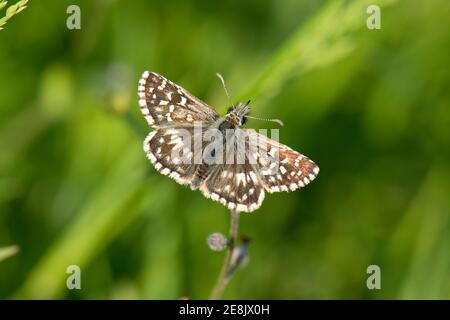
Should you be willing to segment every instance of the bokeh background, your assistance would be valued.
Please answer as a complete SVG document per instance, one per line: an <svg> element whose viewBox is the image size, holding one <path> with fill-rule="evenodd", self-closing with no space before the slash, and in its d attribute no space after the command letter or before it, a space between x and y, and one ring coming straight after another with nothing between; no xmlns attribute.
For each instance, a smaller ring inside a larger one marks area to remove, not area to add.
<svg viewBox="0 0 450 320"><path fill-rule="evenodd" d="M450 31L450 2L444 0L312 1L285 0L175 1L30 1L28 8L12 18L0 32L0 244L0 298L147 299L207 298L221 267L223 253L210 252L204 239L214 231L227 233L230 213L222 206L156 173L142 151L142 141L150 129L140 113L137 101L137 82L143 70L152 70L165 75L224 113L228 102L215 72L223 73L234 101L252 99L253 116L281 118L286 123L280 132L280 140L312 158L322 168L317 180L301 191L268 195L259 211L241 216L240 233L252 237L249 265L237 273L223 296L232 299L371 299L450 298ZM70 291L65 287L67 266L75 264L82 268L82 289ZM366 29L366 7L373 2L381 7L382 30ZM81 30L66 29L67 8L73 2L81 7ZM366 268L373 263L381 267L381 290L368 290ZM250 120L248 127L275 127L268 123ZM21 250L13 256L9 254L16 245Z"/></svg>

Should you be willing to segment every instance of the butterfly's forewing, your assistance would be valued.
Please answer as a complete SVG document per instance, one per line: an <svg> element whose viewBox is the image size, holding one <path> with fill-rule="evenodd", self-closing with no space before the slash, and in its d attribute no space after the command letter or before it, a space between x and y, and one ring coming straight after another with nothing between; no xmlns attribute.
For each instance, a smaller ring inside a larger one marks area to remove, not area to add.
<svg viewBox="0 0 450 320"><path fill-rule="evenodd" d="M257 135L258 147L258 151L256 165L254 166L259 178L267 192L293 191L308 184L315 179L319 172L319 168L312 160L296 151L265 136L257 133L253 133ZM256 148L247 147L250 151Z"/></svg>
<svg viewBox="0 0 450 320"><path fill-rule="evenodd" d="M138 92L140 108L148 123L155 128L179 126L189 126L193 125L195 121L210 122L216 120L219 116L216 112L205 103L194 96L186 90L160 75L153 72L145 71L142 75L139 81Z"/></svg>

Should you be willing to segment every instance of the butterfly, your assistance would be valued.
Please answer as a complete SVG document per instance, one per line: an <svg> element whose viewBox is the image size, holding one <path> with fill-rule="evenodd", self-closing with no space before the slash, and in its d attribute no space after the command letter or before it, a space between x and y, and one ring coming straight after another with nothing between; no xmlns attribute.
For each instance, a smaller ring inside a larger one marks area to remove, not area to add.
<svg viewBox="0 0 450 320"><path fill-rule="evenodd" d="M171 178L180 184L189 186L194 190L199 189L204 196L220 203L232 210L243 212L252 212L260 207L267 192L293 191L310 183L319 174L319 167L307 157L290 148L251 129L242 128L249 111L248 103L240 103L231 107L225 116L220 116L215 110L183 88L155 72L145 71L140 78L138 88L139 105L142 113L150 126L155 129L144 139L143 148L148 158L158 172ZM214 162L206 161L202 154L208 147L207 139L202 139L213 129L228 142L219 142L209 153L216 157L218 153L217 145L222 146L227 150L234 150L226 160ZM255 148L255 140L258 145L263 147ZM255 139L245 139L251 136Z"/></svg>

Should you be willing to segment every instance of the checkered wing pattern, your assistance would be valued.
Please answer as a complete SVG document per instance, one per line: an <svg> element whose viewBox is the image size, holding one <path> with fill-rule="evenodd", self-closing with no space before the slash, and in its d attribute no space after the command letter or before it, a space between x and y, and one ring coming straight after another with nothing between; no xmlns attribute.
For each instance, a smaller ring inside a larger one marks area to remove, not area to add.
<svg viewBox="0 0 450 320"><path fill-rule="evenodd" d="M194 127L172 128L161 128L150 133L144 141L144 150L148 158L152 163L157 171L164 175L168 176L177 182L184 185L191 185L200 164L195 164L194 157L194 147L203 149L203 145L197 146L194 145L194 134L202 134L202 130L200 133L195 133Z"/></svg>
<svg viewBox="0 0 450 320"><path fill-rule="evenodd" d="M260 207L264 199L265 194L264 189L259 180L252 165L248 164L226 164L224 165L216 165L200 188L200 189L205 196L221 203L230 209L242 212L250 212L255 210Z"/></svg>
<svg viewBox="0 0 450 320"><path fill-rule="evenodd" d="M140 78L138 88L139 106L148 123L155 128L179 126L191 126L196 121L211 122L219 118L218 114L204 102L194 96L186 90L169 80L158 74L153 72L145 71Z"/></svg>
<svg viewBox="0 0 450 320"><path fill-rule="evenodd" d="M293 191L308 184L315 179L319 172L319 168L312 160L287 146L279 143L263 135L254 132L257 136L258 146L257 157L255 168L259 178L266 191L270 193L285 191ZM248 147L250 151L256 148ZM250 158L255 155L248 154Z"/></svg>

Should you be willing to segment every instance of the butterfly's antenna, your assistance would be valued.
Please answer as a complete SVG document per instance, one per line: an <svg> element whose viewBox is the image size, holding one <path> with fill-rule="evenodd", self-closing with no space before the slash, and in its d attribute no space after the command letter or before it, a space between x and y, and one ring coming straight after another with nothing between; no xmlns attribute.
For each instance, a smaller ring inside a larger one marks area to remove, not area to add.
<svg viewBox="0 0 450 320"><path fill-rule="evenodd" d="M283 122L279 119L269 119L254 117L246 115L245 117L251 119L267 121L269 121L277 123L281 126L284 126Z"/></svg>
<svg viewBox="0 0 450 320"><path fill-rule="evenodd" d="M226 86L225 83L225 81L223 77L220 73L216 73L217 77L220 79L224 89L227 97L230 104L231 105L233 105L231 101L231 99Z"/></svg>

